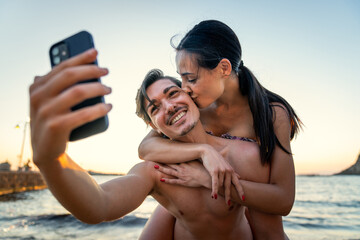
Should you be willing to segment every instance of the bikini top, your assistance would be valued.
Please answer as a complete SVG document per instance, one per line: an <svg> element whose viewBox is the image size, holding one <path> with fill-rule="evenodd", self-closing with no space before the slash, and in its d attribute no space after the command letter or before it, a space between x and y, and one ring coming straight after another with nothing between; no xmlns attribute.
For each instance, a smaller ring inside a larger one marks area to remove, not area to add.
<svg viewBox="0 0 360 240"><path fill-rule="evenodd" d="M224 133L226 134L223 134L219 137L232 140L238 140L250 142L257 142L253 139L252 139L244 137L233 136L228 133ZM210 131L205 131L209 134L214 136L214 134Z"/></svg>

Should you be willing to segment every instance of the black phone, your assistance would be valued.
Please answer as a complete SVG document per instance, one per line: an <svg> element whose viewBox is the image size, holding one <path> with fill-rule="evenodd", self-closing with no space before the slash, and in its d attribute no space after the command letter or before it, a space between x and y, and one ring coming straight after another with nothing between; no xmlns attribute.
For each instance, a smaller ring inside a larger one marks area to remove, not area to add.
<svg viewBox="0 0 360 240"><path fill-rule="evenodd" d="M94 48L94 43L92 35L86 31L82 31L52 45L49 50L51 65L52 68L65 60L72 57L84 52L89 49ZM71 132L69 140L74 141L88 137L105 131L108 127L109 123L107 114L105 116L83 125L75 129ZM74 111L84 107L90 106L99 103L104 103L104 96L100 96L94 98L88 99L77 105L72 107L71 110ZM77 84L92 82L101 82L100 78L96 79L90 79ZM92 63L97 65L97 60Z"/></svg>

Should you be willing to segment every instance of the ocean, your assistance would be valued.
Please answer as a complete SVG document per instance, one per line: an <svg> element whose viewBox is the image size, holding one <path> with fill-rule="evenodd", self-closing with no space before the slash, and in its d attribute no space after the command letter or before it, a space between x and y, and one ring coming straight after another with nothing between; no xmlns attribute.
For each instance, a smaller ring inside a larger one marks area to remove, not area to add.
<svg viewBox="0 0 360 240"><path fill-rule="evenodd" d="M152 197L148 197L139 208L121 219L96 225L90 225L82 223L69 214L56 200L47 189L39 191L33 191L0 196L0 239L52 239L81 239L85 240L108 239L119 239L134 240L138 238L146 221L158 203ZM285 231L290 239L299 240L333 239L352 240L360 240L360 176L296 176L296 199L291 213L283 218ZM100 183L111 179L117 176L93 176Z"/></svg>

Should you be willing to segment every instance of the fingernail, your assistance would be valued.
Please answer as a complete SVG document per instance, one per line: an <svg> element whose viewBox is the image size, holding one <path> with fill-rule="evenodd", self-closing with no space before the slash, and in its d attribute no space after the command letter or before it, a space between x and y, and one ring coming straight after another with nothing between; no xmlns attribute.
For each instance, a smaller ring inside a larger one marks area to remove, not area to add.
<svg viewBox="0 0 360 240"><path fill-rule="evenodd" d="M111 93L112 92L112 88L108 87L109 86L104 86L107 92L107 93Z"/></svg>
<svg viewBox="0 0 360 240"><path fill-rule="evenodd" d="M214 194L214 198L217 199L217 194Z"/></svg>
<svg viewBox="0 0 360 240"><path fill-rule="evenodd" d="M246 196L242 195L242 201L245 201L245 197Z"/></svg>
<svg viewBox="0 0 360 240"><path fill-rule="evenodd" d="M228 200L228 204L230 207L231 204L231 200Z"/></svg>
<svg viewBox="0 0 360 240"><path fill-rule="evenodd" d="M156 169L159 169L159 166L158 165L154 165L155 170Z"/></svg>
<svg viewBox="0 0 360 240"><path fill-rule="evenodd" d="M110 111L112 108L112 104L106 104L107 109Z"/></svg>
<svg viewBox="0 0 360 240"><path fill-rule="evenodd" d="M165 179L161 178L160 180L161 182L165 182Z"/></svg>
<svg viewBox="0 0 360 240"><path fill-rule="evenodd" d="M96 50L93 48L89 49L87 52L90 54L95 53Z"/></svg>
<svg viewBox="0 0 360 240"><path fill-rule="evenodd" d="M106 68L100 68L101 73L104 74L108 74L109 70Z"/></svg>

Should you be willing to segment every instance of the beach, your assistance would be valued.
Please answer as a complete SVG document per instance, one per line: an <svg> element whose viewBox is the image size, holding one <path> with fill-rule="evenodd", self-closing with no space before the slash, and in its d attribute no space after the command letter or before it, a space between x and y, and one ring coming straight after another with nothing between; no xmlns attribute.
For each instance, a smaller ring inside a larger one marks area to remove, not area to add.
<svg viewBox="0 0 360 240"><path fill-rule="evenodd" d="M51 194L48 189L37 191L32 191L0 196L0 239L92 239L127 239L134 240L138 238L148 218L158 203L152 197L148 197L139 208L119 220L93 225L84 224L77 220L62 207ZM290 239L300 240L321 239L337 240L344 239L348 240L360 239L360 176L296 176L296 201L290 214L283 218L285 231ZM119 176L92 176L100 183Z"/></svg>

